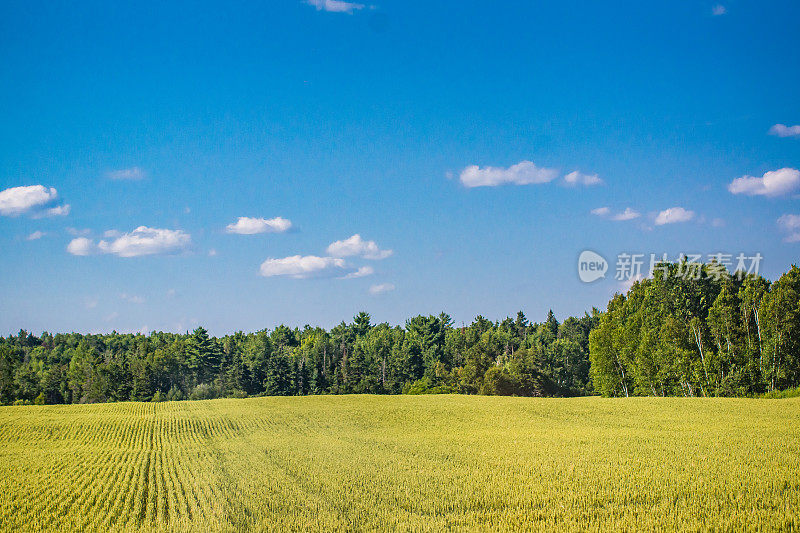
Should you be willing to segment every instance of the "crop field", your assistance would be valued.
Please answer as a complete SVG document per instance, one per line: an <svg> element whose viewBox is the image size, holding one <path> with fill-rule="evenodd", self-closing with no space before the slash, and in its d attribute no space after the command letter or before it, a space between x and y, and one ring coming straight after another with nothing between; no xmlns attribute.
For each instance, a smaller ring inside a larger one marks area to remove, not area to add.
<svg viewBox="0 0 800 533"><path fill-rule="evenodd" d="M696 399L542 399L462 396L320 396L312 397L234 399L185 402L0 407L0 528L4 531L62 530L79 531L401 530L405 531L462 530L791 530L800 528L800 400Z"/></svg>

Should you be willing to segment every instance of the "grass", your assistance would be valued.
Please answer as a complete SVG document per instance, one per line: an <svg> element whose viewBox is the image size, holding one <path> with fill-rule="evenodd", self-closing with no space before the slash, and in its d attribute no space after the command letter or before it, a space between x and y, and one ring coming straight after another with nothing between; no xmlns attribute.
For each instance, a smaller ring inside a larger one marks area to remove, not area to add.
<svg viewBox="0 0 800 533"><path fill-rule="evenodd" d="M454 396L325 396L63 406L0 407L0 529L7 531L46 530L92 531L389 530L598 530L791 530L800 528L800 398L769 402L752 399L542 399Z"/></svg>
<svg viewBox="0 0 800 533"><path fill-rule="evenodd" d="M776 399L795 398L800 397L800 386L795 388L783 390L774 391L757 396L764 399Z"/></svg>

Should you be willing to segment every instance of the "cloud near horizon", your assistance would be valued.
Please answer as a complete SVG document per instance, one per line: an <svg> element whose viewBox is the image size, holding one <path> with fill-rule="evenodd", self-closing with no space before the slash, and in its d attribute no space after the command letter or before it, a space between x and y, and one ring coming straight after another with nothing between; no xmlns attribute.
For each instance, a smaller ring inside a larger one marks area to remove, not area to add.
<svg viewBox="0 0 800 533"><path fill-rule="evenodd" d="M376 260L384 259L394 254L392 249L382 250L378 247L375 241L364 241L359 234L355 234L344 240L335 241L327 247L326 252L330 255L336 257L342 257L359 256L365 259Z"/></svg>
<svg viewBox="0 0 800 533"><path fill-rule="evenodd" d="M615 221L628 221L637 218L641 216L639 212L627 206L622 212L613 215L609 207L600 207L590 211L591 214L602 217L606 217Z"/></svg>
<svg viewBox="0 0 800 533"><path fill-rule="evenodd" d="M146 301L144 297L137 295L133 295L126 293L120 293L120 299L129 303L138 304L142 304Z"/></svg>
<svg viewBox="0 0 800 533"><path fill-rule="evenodd" d="M54 205L58 199L58 191L52 187L48 188L41 185L11 187L0 192L0 215L14 217L27 214L35 218L69 215L70 209L70 204Z"/></svg>
<svg viewBox="0 0 800 533"><path fill-rule="evenodd" d="M745 176L735 179L729 184L728 189L732 194L743 194L751 196L762 195L760 196L775 197L791 194L800 188L800 172L796 169L786 167L773 171L766 172L761 178L752 176Z"/></svg>
<svg viewBox="0 0 800 533"><path fill-rule="evenodd" d="M381 284L376 284L369 287L369 293L373 295L377 295L392 291L396 289L395 285L390 283L385 283Z"/></svg>
<svg viewBox="0 0 800 533"><path fill-rule="evenodd" d="M682 207L672 207L658 213L655 219L655 225L662 225L687 222L693 219L695 215L695 213Z"/></svg>
<svg viewBox="0 0 800 533"><path fill-rule="evenodd" d="M174 230L154 228L141 226L128 233L122 234L112 241L100 240L96 245L93 239L82 237L71 240L67 247L67 251L72 255L83 256L99 254L111 254L127 258L148 255L163 255L176 253L186 250L191 244L191 236L181 230Z"/></svg>
<svg viewBox="0 0 800 533"><path fill-rule="evenodd" d="M304 279L312 277L323 277L326 275L334 275L343 273L347 267L344 259L331 257L322 257L310 255L306 256L295 255L283 258L269 258L262 263L259 270L260 275L266 277L284 276L299 279Z"/></svg>
<svg viewBox="0 0 800 533"><path fill-rule="evenodd" d="M538 167L533 162L525 160L507 168L486 166L482 168L477 165L468 166L461 171L459 178L464 186L470 188L486 186L491 187L508 184L523 185L548 183L559 175L556 169Z"/></svg>
<svg viewBox="0 0 800 533"><path fill-rule="evenodd" d="M248 217L239 217L236 222L226 226L227 233L245 235L249 235L267 233L282 233L287 231L292 228L292 222L279 216L271 219Z"/></svg>
<svg viewBox="0 0 800 533"><path fill-rule="evenodd" d="M782 124L775 124L769 129L768 134L784 138L787 137L800 137L800 125L789 126Z"/></svg>
<svg viewBox="0 0 800 533"><path fill-rule="evenodd" d="M783 214L777 221L779 228L783 231L787 233L787 235L784 239L785 242L793 243L800 242L800 215L792 214Z"/></svg>
<svg viewBox="0 0 800 533"><path fill-rule="evenodd" d="M315 7L318 11L322 11L340 13L345 13L352 14L354 10L364 9L365 5L356 3L348 2L341 0L307 0L308 4Z"/></svg>

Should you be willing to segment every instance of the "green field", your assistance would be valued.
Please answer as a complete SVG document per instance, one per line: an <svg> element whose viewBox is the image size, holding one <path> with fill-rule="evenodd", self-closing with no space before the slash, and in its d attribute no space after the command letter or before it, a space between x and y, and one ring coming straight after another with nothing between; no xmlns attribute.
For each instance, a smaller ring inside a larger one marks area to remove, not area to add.
<svg viewBox="0 0 800 533"><path fill-rule="evenodd" d="M186 402L0 407L0 528L5 531L36 530L171 530L194 531L284 530L656 530L790 530L800 528L800 399L772 400L726 399L544 399L462 396L321 396L311 397L235 399Z"/></svg>

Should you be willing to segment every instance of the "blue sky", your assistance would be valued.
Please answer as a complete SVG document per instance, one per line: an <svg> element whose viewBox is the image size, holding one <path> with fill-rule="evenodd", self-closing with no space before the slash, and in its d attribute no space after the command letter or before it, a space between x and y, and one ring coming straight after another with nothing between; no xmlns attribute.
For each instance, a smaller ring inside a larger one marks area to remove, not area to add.
<svg viewBox="0 0 800 533"><path fill-rule="evenodd" d="M288 324L331 326L365 309L375 320L401 324L408 316L446 311L460 324L480 314L495 320L522 311L540 321L550 308L561 318L601 306L622 286L612 275L618 253L761 253L761 272L773 280L797 260L800 244L800 4L790 1L756 2L735 1L446 3L377 1L374 5L317 0L213 3L3 2L0 22L0 332L186 330L203 324L216 334ZM585 248L597 251L612 263L607 277L587 285L577 278L577 257Z"/></svg>

